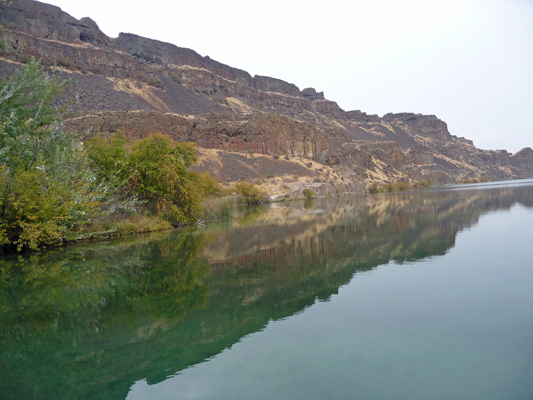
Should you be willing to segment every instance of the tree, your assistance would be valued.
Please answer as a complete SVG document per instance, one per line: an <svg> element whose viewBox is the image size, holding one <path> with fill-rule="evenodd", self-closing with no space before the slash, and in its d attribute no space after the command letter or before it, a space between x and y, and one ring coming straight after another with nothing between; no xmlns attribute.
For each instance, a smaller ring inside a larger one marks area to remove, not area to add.
<svg viewBox="0 0 533 400"><path fill-rule="evenodd" d="M133 196L145 201L147 210L154 214L161 215L174 224L181 224L191 222L199 215L202 209L201 204L204 197L219 192L218 183L207 174L200 174L189 169L198 161L197 151L193 143L177 143L169 135L157 134L135 141L130 146L120 132L107 137L102 134L96 135L87 141L87 153L99 182L106 183L113 183L121 189L123 198Z"/></svg>
<svg viewBox="0 0 533 400"><path fill-rule="evenodd" d="M58 97L71 83L60 81L59 74L46 72L37 61L33 60L8 78L0 80L0 245L15 245L19 251L24 247L37 249L44 245L59 244L72 235L78 225L90 220L98 212L100 200L106 192L92 182L96 180L89 170L78 136L67 133L61 129L60 116L64 108L54 105Z"/></svg>
<svg viewBox="0 0 533 400"><path fill-rule="evenodd" d="M41 168L57 156L57 151L68 147L69 141L68 135L59 127L60 117L66 106L58 107L53 103L71 84L66 81L61 81L57 71L49 72L44 71L39 62L33 59L8 78L0 80L0 165L4 166L29 170L35 165L41 164Z"/></svg>
<svg viewBox="0 0 533 400"><path fill-rule="evenodd" d="M201 201L205 192L204 184L199 174L188 169L197 162L198 158L196 149L192 143L177 143L169 135L155 134L144 139L136 141L133 145L128 160L129 167L134 171L131 180L134 191L148 202L154 212L165 214L173 223L182 223L191 222L193 216L201 211Z"/></svg>

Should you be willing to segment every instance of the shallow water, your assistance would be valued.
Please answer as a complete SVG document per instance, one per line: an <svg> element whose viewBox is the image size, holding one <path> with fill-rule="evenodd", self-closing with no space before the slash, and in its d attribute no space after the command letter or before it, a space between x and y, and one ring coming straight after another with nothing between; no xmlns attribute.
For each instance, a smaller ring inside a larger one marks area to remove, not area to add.
<svg viewBox="0 0 533 400"><path fill-rule="evenodd" d="M80 245L16 260L3 258L0 300L0 397L8 399L283 399L533 399L533 252L533 181L511 183L448 188L407 194L364 196L269 205L234 220L192 229L94 245Z"/></svg>

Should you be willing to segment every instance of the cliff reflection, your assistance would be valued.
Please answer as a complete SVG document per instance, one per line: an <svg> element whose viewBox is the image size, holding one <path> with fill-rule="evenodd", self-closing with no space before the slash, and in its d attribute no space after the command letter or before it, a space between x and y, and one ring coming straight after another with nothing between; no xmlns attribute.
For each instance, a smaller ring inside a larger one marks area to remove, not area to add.
<svg viewBox="0 0 533 400"><path fill-rule="evenodd" d="M469 191L448 191L316 200L312 203L275 204L237 219L199 229L152 236L142 240L76 247L15 260L2 259L0 302L0 392L6 398L76 398L123 399L134 382L143 379L154 383L217 354L246 335L262 329L269 321L287 317L320 300L327 300L356 274L392 260L400 263L443 254L454 246L456 233L473 225L483 213L508 209L517 203L532 208L533 186Z"/></svg>

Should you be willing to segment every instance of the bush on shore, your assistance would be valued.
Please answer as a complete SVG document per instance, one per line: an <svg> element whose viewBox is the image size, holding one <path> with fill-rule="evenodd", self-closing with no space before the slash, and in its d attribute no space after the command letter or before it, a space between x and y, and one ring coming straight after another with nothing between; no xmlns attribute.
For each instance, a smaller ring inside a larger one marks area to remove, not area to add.
<svg viewBox="0 0 533 400"><path fill-rule="evenodd" d="M255 185L250 182L245 181L237 183L234 189L237 194L241 196L241 202L248 204L259 204L265 201L267 195L262 191Z"/></svg>
<svg viewBox="0 0 533 400"><path fill-rule="evenodd" d="M368 194L385 193L398 192L407 191L411 189L428 188L432 186L432 182L430 179L420 182L416 182L411 185L407 182L386 183L380 186L377 182L373 182L368 188Z"/></svg>
<svg viewBox="0 0 533 400"><path fill-rule="evenodd" d="M110 136L97 135L87 140L80 135L66 132L61 125L61 114L67 108L55 106L55 100L72 84L61 80L55 71L47 72L33 59L7 79L0 79L0 247L39 250L42 246L58 245L65 241L95 236L164 229L173 225L190 223L203 212L202 203L207 196L217 196L220 192L218 183L207 174L202 174L189 170L198 160L196 148L192 143L177 143L169 136L157 134L129 143L120 132Z"/></svg>

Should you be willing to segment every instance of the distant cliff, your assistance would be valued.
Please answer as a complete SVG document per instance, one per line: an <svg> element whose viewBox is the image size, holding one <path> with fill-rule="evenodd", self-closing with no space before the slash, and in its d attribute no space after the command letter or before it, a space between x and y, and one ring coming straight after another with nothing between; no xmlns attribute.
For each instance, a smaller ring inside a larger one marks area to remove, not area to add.
<svg viewBox="0 0 533 400"><path fill-rule="evenodd" d="M74 105L65 120L66 126L76 130L113 131L120 129L129 135L138 137L155 132L167 133L182 141L195 141L201 148L271 157L269 163L278 164L275 175L287 177L296 170L281 163L282 158L308 160L324 167L309 169L308 176L334 185L338 191L360 191L373 182L415 181L429 179L438 184L452 183L474 178L507 179L533 176L533 150L526 148L513 155L504 150L490 151L477 149L471 141L451 135L445 122L435 116L410 113L388 114L380 117L359 111L344 111L335 103L313 88L300 89L293 84L265 76L252 76L245 71L225 65L188 49L127 33L121 33L118 38L108 38L90 18L75 19L57 7L30 0L14 0L8 4L0 2L0 23L4 28L4 39L8 47L0 59L0 74L7 75L32 57L42 59L43 65L64 67L64 76L79 81L69 95L79 94L79 102ZM242 169L250 173L241 177L266 178L249 165Z"/></svg>

